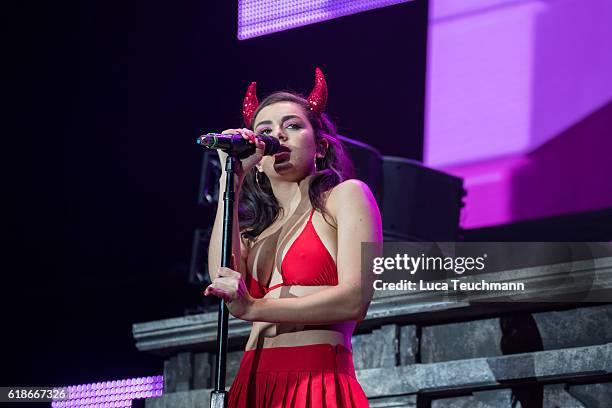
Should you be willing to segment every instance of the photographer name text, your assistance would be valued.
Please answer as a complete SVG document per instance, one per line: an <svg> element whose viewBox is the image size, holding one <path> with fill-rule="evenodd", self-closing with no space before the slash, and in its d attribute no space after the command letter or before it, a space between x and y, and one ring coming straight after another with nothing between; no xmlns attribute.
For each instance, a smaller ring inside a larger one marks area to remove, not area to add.
<svg viewBox="0 0 612 408"><path fill-rule="evenodd" d="M398 282L385 282L379 279L372 282L375 290L419 291L446 291L450 290L457 291L525 291L525 284L522 282L488 282L484 280L473 282L463 282L458 279L452 279L448 281L430 281L420 280L416 281L406 280L402 280Z"/></svg>

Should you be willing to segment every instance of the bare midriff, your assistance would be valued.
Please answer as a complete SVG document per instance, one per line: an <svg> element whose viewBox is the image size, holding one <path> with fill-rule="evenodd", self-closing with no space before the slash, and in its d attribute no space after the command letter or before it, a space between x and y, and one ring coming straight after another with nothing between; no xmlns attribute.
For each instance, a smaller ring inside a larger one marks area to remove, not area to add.
<svg viewBox="0 0 612 408"><path fill-rule="evenodd" d="M326 324L307 324L254 322L245 350L250 350L262 348L290 347L319 344L342 345L351 350L351 337L356 324L355 320L340 323ZM332 286L294 286L284 286L271 290L263 298L298 297L305 296Z"/></svg>

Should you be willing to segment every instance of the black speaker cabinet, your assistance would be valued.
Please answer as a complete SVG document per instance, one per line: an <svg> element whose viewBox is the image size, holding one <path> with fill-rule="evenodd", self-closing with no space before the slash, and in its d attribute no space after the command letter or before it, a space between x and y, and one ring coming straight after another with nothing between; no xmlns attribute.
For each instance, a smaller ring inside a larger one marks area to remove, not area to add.
<svg viewBox="0 0 612 408"><path fill-rule="evenodd" d="M338 136L342 143L347 153L353 162L355 174L355 178L360 180L367 184L370 188L379 203L382 196L382 157L378 150L369 145L347 137L342 136Z"/></svg>
<svg viewBox="0 0 612 408"><path fill-rule="evenodd" d="M418 161L392 156L383 156L383 194L381 210L384 238L388 241L425 241L438 242L459 240L459 218L465 192L462 179L424 166Z"/></svg>

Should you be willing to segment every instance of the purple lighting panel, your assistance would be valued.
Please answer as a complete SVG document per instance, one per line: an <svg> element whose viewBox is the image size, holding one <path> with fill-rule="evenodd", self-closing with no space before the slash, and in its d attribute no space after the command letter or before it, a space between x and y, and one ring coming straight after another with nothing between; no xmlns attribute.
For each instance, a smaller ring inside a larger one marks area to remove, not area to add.
<svg viewBox="0 0 612 408"><path fill-rule="evenodd" d="M304 0L300 1L276 0L239 0L238 11L238 39L242 40L307 25L365 11L408 2L413 0L364 0L360 1L344 0Z"/></svg>
<svg viewBox="0 0 612 408"><path fill-rule="evenodd" d="M128 408L132 407L132 400L155 397L160 397L163 392L163 376L146 377L134 378L61 387L67 389L69 393L69 399L62 401L55 401L50 405L54 408L91 408L95 407L110 408Z"/></svg>

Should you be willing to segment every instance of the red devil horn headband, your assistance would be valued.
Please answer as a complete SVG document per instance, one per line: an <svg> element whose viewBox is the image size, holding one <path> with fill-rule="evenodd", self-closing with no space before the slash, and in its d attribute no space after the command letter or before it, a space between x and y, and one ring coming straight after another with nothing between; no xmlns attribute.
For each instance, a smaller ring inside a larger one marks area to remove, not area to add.
<svg viewBox="0 0 612 408"><path fill-rule="evenodd" d="M252 122L253 116L259 105L256 93L256 82L252 82L248 88L243 103L243 117L245 122L247 126L250 126Z"/></svg>
<svg viewBox="0 0 612 408"><path fill-rule="evenodd" d="M324 112L326 105L328 93L325 78L322 72L319 68L316 68L315 73L315 84L313 89L307 99L310 110L319 116ZM256 83L252 82L248 88L243 103L243 116L245 123L249 126L252 124L253 116L259 105L256 93Z"/></svg>
<svg viewBox="0 0 612 408"><path fill-rule="evenodd" d="M307 99L311 110L319 116L325 111L328 94L326 81L324 76L322 72L319 68L316 68L315 73L315 84L313 89Z"/></svg>

